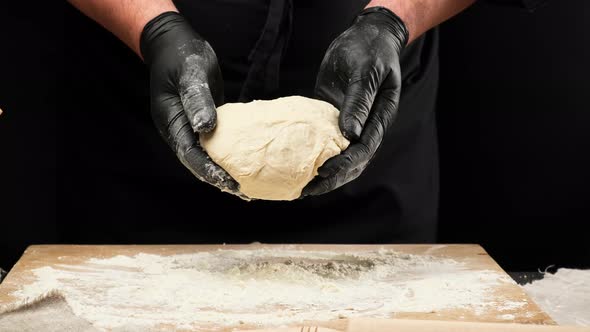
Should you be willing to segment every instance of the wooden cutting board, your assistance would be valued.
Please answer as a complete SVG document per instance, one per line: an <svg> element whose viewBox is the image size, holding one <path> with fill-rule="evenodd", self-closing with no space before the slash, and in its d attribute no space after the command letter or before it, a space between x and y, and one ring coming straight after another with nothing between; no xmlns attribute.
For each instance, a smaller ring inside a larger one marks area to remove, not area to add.
<svg viewBox="0 0 590 332"><path fill-rule="evenodd" d="M141 253L164 255L184 254L222 249L248 249L271 248L279 245L250 244L252 245L113 245L90 246L70 245L44 245L32 246L28 248L0 286L0 307L15 303L17 299L10 294L24 285L33 282L35 277L31 271L40 267L61 264L74 265L81 264L91 258L108 258L119 255L125 255L132 256ZM539 324L555 324L548 315L541 310L526 294L521 287L511 282L498 285L490 292L491 300L498 303L498 307L489 307L483 312L474 312L467 309L457 309L423 313L402 313L392 314L392 318L469 321L484 322L505 322ZM358 252L376 250L380 248L392 249L402 253L440 257L453 259L464 264L468 269L479 270L490 270L506 275L500 267L486 252L480 245L313 245L296 245L291 249L308 250L322 250L342 252ZM346 325L346 318L337 321L325 322L316 322L316 324L326 327L343 330ZM508 309L502 307L502 303L519 302L527 300L527 305ZM507 321L506 316L512 318Z"/></svg>

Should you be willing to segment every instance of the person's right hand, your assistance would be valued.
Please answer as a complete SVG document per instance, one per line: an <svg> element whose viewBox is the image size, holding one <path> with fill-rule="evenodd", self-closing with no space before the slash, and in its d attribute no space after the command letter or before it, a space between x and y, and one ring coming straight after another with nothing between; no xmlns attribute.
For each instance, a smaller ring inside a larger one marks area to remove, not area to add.
<svg viewBox="0 0 590 332"><path fill-rule="evenodd" d="M141 53L150 70L151 114L157 128L182 163L199 179L223 190L241 196L238 183L224 170L212 161L199 144L198 133L211 131L216 125L216 105L223 104L223 82L215 53L209 44L193 30L189 23L178 12L166 12L149 21L143 29L140 42Z"/></svg>

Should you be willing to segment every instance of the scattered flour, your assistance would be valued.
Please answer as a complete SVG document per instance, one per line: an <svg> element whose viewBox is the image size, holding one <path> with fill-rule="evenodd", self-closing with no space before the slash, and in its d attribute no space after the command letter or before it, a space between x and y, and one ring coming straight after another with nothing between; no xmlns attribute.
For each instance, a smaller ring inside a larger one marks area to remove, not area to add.
<svg viewBox="0 0 590 332"><path fill-rule="evenodd" d="M428 312L454 308L466 308L478 311L498 304L490 301L490 288L501 283L510 282L507 277L492 271L470 271L457 261L426 256L410 255L384 249L358 254L317 251L303 251L286 249L221 250L191 254L165 256L141 254L132 257L118 256L106 259L91 259L80 265L57 265L34 270L37 281L12 294L23 300L37 297L52 290L57 290L64 296L76 315L86 319L102 330L132 326L142 326L151 331L161 324L170 324L182 329L214 330L214 327L233 327L242 324L272 326L278 326L310 320L327 320L357 316L388 317L397 312Z"/></svg>
<svg viewBox="0 0 590 332"><path fill-rule="evenodd" d="M505 314L497 316L498 319L506 320L510 320L510 321L515 319L515 315L511 314Z"/></svg>

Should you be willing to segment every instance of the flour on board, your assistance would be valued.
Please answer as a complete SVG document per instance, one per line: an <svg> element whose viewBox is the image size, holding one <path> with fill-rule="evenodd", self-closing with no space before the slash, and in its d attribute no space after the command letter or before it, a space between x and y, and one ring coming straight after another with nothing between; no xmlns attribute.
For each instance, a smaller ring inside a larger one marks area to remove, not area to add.
<svg viewBox="0 0 590 332"><path fill-rule="evenodd" d="M51 290L58 290L64 297L76 315L86 319L99 329L106 330L128 326L143 326L147 330L166 324L186 329L212 330L237 326L244 324L251 326L279 326L310 321L324 321L347 317L369 316L385 318L400 312L425 312L462 308L478 311L497 304L490 301L491 287L508 282L508 278L494 271L473 271L454 260L421 255L410 255L384 249L359 253L348 253L325 251L301 251L287 247L282 249L222 250L167 256L140 254L133 256L117 256L106 259L91 259L80 265L58 265L34 269L35 281L12 294L23 300L37 297Z"/></svg>

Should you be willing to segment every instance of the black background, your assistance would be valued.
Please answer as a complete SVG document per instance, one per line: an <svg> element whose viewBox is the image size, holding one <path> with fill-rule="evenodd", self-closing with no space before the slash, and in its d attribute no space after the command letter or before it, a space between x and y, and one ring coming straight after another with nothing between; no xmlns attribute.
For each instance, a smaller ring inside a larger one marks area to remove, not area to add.
<svg viewBox="0 0 590 332"><path fill-rule="evenodd" d="M590 267L590 247L586 230L590 218L590 57L590 2L584 0L556 1L532 14L521 11L478 4L443 26L441 36L441 75L438 117L441 155L441 218L439 228L439 242L481 243L507 270L533 270L553 264L571 267ZM0 118L0 266L8 269L17 259L27 245L35 243L59 243L55 225L58 217L56 188L58 153L69 153L66 142L56 143L56 130L67 130L56 124L59 105L68 95L60 81L64 67L72 64L63 63L64 28L75 34L78 27L64 25L64 15L79 15L73 10L62 11L65 4L21 3L15 9L0 4L0 106L5 112ZM67 202L59 201L59 208L67 208ZM106 31L103 38L114 39Z"/></svg>
<svg viewBox="0 0 590 332"><path fill-rule="evenodd" d="M438 112L441 153L441 219L439 242L480 242L508 270L543 268L550 264L590 267L590 243L587 229L590 222L590 49L590 1L576 1L554 1L534 14L507 9L478 6L445 25L441 35L441 85Z"/></svg>

